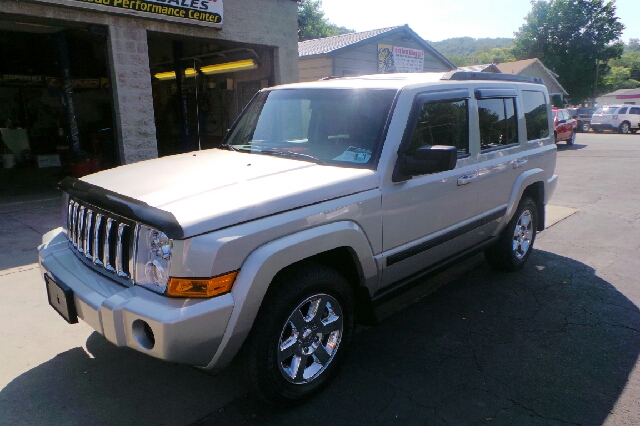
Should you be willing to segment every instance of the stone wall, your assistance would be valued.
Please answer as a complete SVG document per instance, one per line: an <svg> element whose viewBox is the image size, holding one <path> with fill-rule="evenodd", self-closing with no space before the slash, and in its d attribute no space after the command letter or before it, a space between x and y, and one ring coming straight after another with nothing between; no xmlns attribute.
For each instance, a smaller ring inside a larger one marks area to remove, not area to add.
<svg viewBox="0 0 640 426"><path fill-rule="evenodd" d="M96 12L74 7L57 6L35 2L11 0L0 0L0 13L21 16L26 16L59 20L62 27L67 22L79 22L105 26L109 29L108 45L111 65L111 79L116 120L121 162L126 164L157 157L156 129L154 120L147 38L147 31L207 39L230 41L274 47L274 77L276 84L298 82L297 11L297 2L289 0L224 0L224 24L222 29L143 18L136 18L102 11ZM61 4L75 4L69 1L60 0Z"/></svg>

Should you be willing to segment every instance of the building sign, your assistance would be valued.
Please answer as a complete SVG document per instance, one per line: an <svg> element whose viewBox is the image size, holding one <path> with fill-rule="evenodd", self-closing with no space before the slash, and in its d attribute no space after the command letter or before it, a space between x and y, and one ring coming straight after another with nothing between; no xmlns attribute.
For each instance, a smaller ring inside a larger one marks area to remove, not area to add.
<svg viewBox="0 0 640 426"><path fill-rule="evenodd" d="M420 73L424 71L424 51L415 49L388 45L378 45L378 53L379 73Z"/></svg>
<svg viewBox="0 0 640 426"><path fill-rule="evenodd" d="M40 3L45 3L75 7L97 11L119 13L150 18L217 27L222 27L223 19L223 0L31 0Z"/></svg>

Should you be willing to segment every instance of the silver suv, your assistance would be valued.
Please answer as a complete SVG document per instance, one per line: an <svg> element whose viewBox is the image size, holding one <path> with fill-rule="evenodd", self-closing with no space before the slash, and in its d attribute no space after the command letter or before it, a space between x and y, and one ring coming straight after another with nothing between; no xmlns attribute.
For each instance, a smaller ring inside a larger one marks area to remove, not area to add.
<svg viewBox="0 0 640 426"><path fill-rule="evenodd" d="M291 405L315 393L329 382L348 348L356 322L374 323L376 304L421 280L429 273L482 250L493 267L515 271L528 260L538 231L545 227L545 207L556 186L556 152L546 87L531 79L495 74L453 72L443 73L377 75L282 86L260 91L236 122L220 148L166 157L104 171L84 178L63 180L65 220L63 226L46 234L38 252L50 304L70 324L82 319L114 344L132 348L158 358L211 370L223 369L239 352L247 373L249 385L270 402Z"/></svg>
<svg viewBox="0 0 640 426"><path fill-rule="evenodd" d="M616 131L623 134L638 132L640 117L640 106L626 105L608 105L600 108L593 113L590 126L594 131L599 133L606 130Z"/></svg>

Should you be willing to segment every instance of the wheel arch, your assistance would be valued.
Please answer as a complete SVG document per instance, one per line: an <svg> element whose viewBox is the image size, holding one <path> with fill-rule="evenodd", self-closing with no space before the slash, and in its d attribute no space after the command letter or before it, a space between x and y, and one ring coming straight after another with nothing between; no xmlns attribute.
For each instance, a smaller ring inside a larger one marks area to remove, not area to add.
<svg viewBox="0 0 640 426"><path fill-rule="evenodd" d="M545 226L545 211L544 207L545 193L545 174L542 169L536 168L522 173L517 179L507 206L507 211L500 225L493 234L498 236L502 230L511 219L515 212L521 199L525 196L529 196L533 198L538 209L538 222L536 225L537 231L543 230Z"/></svg>
<svg viewBox="0 0 640 426"><path fill-rule="evenodd" d="M225 367L240 349L252 326L261 304L271 284L279 273L292 266L306 261L310 261L329 266L341 273L354 289L357 319L366 323L372 321L371 295L377 284L378 276L378 268L373 256L373 251L363 230L355 222L343 221L308 229L267 243L252 252L242 266L232 290L234 301L234 308L219 348L212 360L206 368L211 370Z"/></svg>

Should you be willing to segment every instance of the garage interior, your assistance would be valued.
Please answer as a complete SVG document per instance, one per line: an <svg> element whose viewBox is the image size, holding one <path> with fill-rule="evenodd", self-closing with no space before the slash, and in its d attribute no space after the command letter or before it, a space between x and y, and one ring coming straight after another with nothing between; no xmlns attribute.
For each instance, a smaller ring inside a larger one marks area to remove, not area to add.
<svg viewBox="0 0 640 426"><path fill-rule="evenodd" d="M2 164L0 195L17 195L54 189L59 178L65 175L91 172L119 165L117 147L113 134L113 105L108 77L107 28L31 18L18 19L0 14L0 124Z"/></svg>
<svg viewBox="0 0 640 426"><path fill-rule="evenodd" d="M213 148L220 144L226 132L245 106L259 89L274 85L273 58L273 49L262 46L248 45L220 40L172 37L165 34L148 33L149 57L151 70L155 120L159 157L193 150Z"/></svg>

